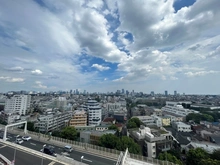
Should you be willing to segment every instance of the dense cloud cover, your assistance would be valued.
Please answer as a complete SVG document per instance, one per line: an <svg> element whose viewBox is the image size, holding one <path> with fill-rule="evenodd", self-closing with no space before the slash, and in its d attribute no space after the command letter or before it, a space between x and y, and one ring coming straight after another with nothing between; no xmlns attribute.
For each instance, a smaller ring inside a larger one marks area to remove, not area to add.
<svg viewBox="0 0 220 165"><path fill-rule="evenodd" d="M78 1L72 0L59 1L53 0L26 0L16 1L9 0L0 2L0 80L1 92L14 90L51 91L75 89L100 92L115 91L123 88L129 90L148 92L153 91L161 93L165 90L172 92L176 90L181 93L212 94L219 94L220 70L219 64L220 46L220 18L220 0L197 0L187 4L182 0L128 0L124 1L116 0L82 0Z"/></svg>

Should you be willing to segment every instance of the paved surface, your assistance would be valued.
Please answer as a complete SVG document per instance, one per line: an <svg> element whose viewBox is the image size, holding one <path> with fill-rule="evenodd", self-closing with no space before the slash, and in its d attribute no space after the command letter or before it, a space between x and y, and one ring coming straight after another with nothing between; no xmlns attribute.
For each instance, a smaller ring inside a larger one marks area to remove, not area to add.
<svg viewBox="0 0 220 165"><path fill-rule="evenodd" d="M58 165L62 165L62 164L54 162L48 159L43 159L43 164L42 163L42 157L38 157L27 153L28 152L25 152L18 150L15 151L15 149L7 146L5 145L0 144L0 154L4 155L8 160L12 161L14 158L14 153L15 155L15 165Z"/></svg>
<svg viewBox="0 0 220 165"><path fill-rule="evenodd" d="M81 157L84 156L84 157L82 160L82 162L90 165L112 165L116 164L116 161L114 160L109 159L100 157L98 156L89 154L82 151L73 150L72 153L69 154L63 153L63 148L59 147L54 144L55 149L56 153L61 155L65 154L66 156L74 159L75 160L80 162L81 161ZM30 141L24 141L21 145L32 149L38 151L39 151L42 149L44 144L49 145L51 144L49 144L35 140L31 139ZM7 133L8 141L13 142L15 141L16 137L15 137L16 135L9 133ZM12 160L11 157L10 160Z"/></svg>

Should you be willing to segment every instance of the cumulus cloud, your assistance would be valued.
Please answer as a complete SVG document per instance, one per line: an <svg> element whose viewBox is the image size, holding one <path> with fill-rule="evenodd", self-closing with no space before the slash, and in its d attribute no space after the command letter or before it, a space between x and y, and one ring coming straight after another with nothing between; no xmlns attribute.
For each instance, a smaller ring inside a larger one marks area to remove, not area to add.
<svg viewBox="0 0 220 165"><path fill-rule="evenodd" d="M37 81L35 82L36 86L33 87L36 88L46 89L48 87L45 85L43 85L41 81Z"/></svg>
<svg viewBox="0 0 220 165"><path fill-rule="evenodd" d="M1 80L5 80L7 82L24 82L24 79L22 78L17 78L9 77L5 77L1 76L0 79Z"/></svg>
<svg viewBox="0 0 220 165"><path fill-rule="evenodd" d="M94 64L91 66L101 71L109 70L111 68L109 67L103 66L98 64Z"/></svg>
<svg viewBox="0 0 220 165"><path fill-rule="evenodd" d="M38 4L38 1L33 1L25 0L21 2L11 1L4 1L0 2L0 27L1 31L0 38L0 74L1 86L5 82L21 82L25 80L26 86L46 89L72 88L74 86L78 88L89 87L94 87L94 84L104 83L115 89L110 82L120 82L122 88L124 83L128 83L133 84L135 88L145 89L145 84L149 82L156 84L158 80L165 89L167 84L172 83L180 84L176 86L181 87L183 74L184 76L198 78L202 76L214 76L218 73L220 48L220 34L219 32L220 20L219 0L206 1L202 0L198 0L190 6L180 8L177 12L175 9L174 0L139 0L138 2L131 0L122 1L112 0L98 0L64 1L44 0L44 4ZM94 71L91 67L98 69L100 71L108 70L108 76L102 72ZM40 69L33 70L32 68L39 68L40 65ZM25 86L17 86L23 89ZM18 76L23 78L13 78Z"/></svg>
<svg viewBox="0 0 220 165"><path fill-rule="evenodd" d="M37 75L41 75L43 72L40 70L36 69L36 70L31 71L31 73Z"/></svg>
<svg viewBox="0 0 220 165"><path fill-rule="evenodd" d="M25 69L19 66L15 67L12 67L7 70L14 71L23 71Z"/></svg>
<svg viewBox="0 0 220 165"><path fill-rule="evenodd" d="M211 70L209 71L204 71L192 72L188 72L184 74L188 77L190 77L203 76L209 74L215 74L220 73L219 71L215 71Z"/></svg>

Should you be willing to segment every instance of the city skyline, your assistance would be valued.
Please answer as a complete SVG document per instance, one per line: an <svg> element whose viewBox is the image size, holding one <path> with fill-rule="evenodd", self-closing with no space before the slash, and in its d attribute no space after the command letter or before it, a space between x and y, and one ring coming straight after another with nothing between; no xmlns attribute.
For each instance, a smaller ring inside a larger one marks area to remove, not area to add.
<svg viewBox="0 0 220 165"><path fill-rule="evenodd" d="M220 33L218 29L220 22L219 18L220 14L219 8L220 1L216 0L209 1L199 0L147 0L132 1L104 0L66 1L34 0L12 1L0 1L0 80L1 92L25 90L30 91L52 91L77 89L81 91L98 92L111 92L123 89L127 90L148 93L152 91L156 93L162 93L166 90L173 95L175 89L178 93L197 94L220 94L218 87L220 80L219 56L220 52Z"/></svg>

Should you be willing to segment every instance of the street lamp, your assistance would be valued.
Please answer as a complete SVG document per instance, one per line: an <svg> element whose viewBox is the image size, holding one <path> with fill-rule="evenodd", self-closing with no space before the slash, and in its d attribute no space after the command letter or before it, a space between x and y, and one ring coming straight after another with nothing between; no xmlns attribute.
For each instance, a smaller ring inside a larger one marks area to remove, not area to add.
<svg viewBox="0 0 220 165"><path fill-rule="evenodd" d="M82 161L84 157L85 156L81 156L81 163Z"/></svg>
<svg viewBox="0 0 220 165"><path fill-rule="evenodd" d="M42 156L41 165L43 165L43 158L44 148L46 147L46 143L45 145L44 143L42 151Z"/></svg>
<svg viewBox="0 0 220 165"><path fill-rule="evenodd" d="M14 154L14 158L13 161L15 165L16 152L16 144L15 146ZM16 137L15 143L17 143L17 139L19 136L18 134Z"/></svg>

